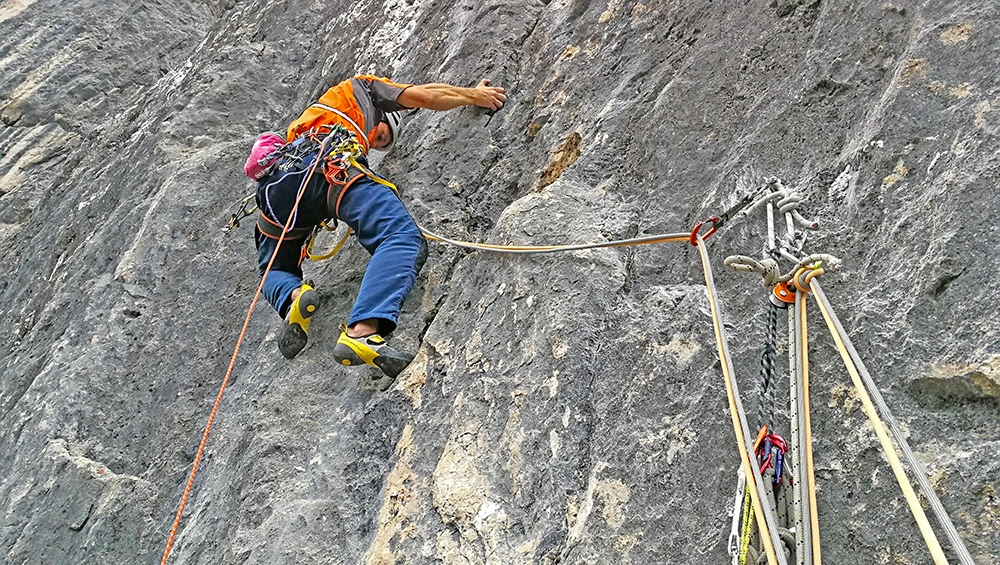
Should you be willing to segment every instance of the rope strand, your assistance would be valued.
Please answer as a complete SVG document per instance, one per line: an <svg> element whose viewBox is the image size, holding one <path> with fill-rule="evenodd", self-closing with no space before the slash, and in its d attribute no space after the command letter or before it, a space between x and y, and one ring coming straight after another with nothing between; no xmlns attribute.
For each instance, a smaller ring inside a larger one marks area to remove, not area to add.
<svg viewBox="0 0 1000 565"><path fill-rule="evenodd" d="M933 558L935 565L948 562L905 473L879 414L888 422L893 438L906 459L922 493L932 508L939 523L944 529L949 540L963 565L976 565L927 478L922 466L912 450L869 373L832 308L818 281L812 281L811 286L830 331L878 438Z"/></svg>
<svg viewBox="0 0 1000 565"><path fill-rule="evenodd" d="M777 322L779 307L767 299L765 314L765 332L761 355L759 403L757 413L757 430L764 427L773 428L773 416L775 397L775 388L772 384L775 373L776 344L777 340Z"/></svg>
<svg viewBox="0 0 1000 565"><path fill-rule="evenodd" d="M724 376L732 421L738 445L742 465L747 476L748 483L753 483L753 488L746 488L752 498L754 515L760 517L762 540L769 565L788 565L783 551L776 552L775 549L783 546L777 531L777 520L772 509L762 503L766 498L766 489L756 457L752 457L753 446L734 373L734 369L728 351L728 342L718 306L713 274L703 238L696 233L695 237L702 264L712 319L722 371Z"/></svg>
<svg viewBox="0 0 1000 565"><path fill-rule="evenodd" d="M519 254L539 254L601 248L609 248L671 242L687 242L690 237L690 233L674 234L663 234L605 242L567 245L531 246L501 245L465 242L441 236L420 226L421 231L427 239L469 249L491 252Z"/></svg>

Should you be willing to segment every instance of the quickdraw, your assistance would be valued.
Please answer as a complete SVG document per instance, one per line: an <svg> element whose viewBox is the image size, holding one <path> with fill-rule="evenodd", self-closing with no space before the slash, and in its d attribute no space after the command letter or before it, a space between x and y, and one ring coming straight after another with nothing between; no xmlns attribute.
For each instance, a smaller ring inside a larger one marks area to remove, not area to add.
<svg viewBox="0 0 1000 565"><path fill-rule="evenodd" d="M240 201L238 201L239 207L236 212L232 213L227 225L222 228L223 232L229 233L240 226L240 221L253 214L257 211L255 199L255 193L252 193Z"/></svg>
<svg viewBox="0 0 1000 565"><path fill-rule="evenodd" d="M712 216L705 220L697 222L692 229L689 241L692 246L698 246L697 239L700 235L701 239L706 240L720 229L742 210L754 202L758 191L750 193L745 196L736 204L720 216ZM704 234L699 233L701 229L707 221L711 223L712 227Z"/></svg>

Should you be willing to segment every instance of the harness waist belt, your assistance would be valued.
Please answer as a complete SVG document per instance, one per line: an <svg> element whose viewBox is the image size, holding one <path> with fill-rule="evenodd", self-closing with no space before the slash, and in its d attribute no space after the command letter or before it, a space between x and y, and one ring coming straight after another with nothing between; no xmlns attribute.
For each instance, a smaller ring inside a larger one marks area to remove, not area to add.
<svg viewBox="0 0 1000 565"><path fill-rule="evenodd" d="M267 217L261 210L258 215L256 225L262 234L271 239L279 240L283 231L283 226ZM289 228L285 234L285 240L301 239L307 237L312 231L312 227Z"/></svg>

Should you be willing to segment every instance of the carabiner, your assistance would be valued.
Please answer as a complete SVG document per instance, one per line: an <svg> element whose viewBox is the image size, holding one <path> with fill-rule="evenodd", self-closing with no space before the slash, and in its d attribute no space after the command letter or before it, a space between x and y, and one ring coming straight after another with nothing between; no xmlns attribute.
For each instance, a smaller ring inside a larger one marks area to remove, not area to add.
<svg viewBox="0 0 1000 565"><path fill-rule="evenodd" d="M222 231L228 233L234 230L240 226L240 220L241 220L253 214L257 209L255 201L256 196L255 193L246 197L240 201L240 207L238 208L236 213L232 213L230 218L226 226L222 228ZM252 202L254 206L250 206Z"/></svg>
<svg viewBox="0 0 1000 565"><path fill-rule="evenodd" d="M716 232L721 222L720 218L716 216L713 216L704 221L707 222L712 222L712 227L702 238L702 240L707 240L710 236ZM704 222L700 221L695 224L690 236L689 241L692 246L698 246L697 238Z"/></svg>

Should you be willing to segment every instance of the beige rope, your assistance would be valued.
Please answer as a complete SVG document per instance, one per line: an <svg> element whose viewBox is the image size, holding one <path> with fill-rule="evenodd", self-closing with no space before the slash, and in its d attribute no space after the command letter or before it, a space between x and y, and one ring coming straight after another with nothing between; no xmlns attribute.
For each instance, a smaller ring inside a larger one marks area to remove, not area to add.
<svg viewBox="0 0 1000 565"><path fill-rule="evenodd" d="M929 549L935 565L947 565L948 562L899 459L897 452L879 416L862 380L857 367L845 344L846 337L835 322L832 312L817 281L812 281L813 289L817 294L817 300L830 331L861 400L866 414L877 436L886 457Z"/></svg>
<svg viewBox="0 0 1000 565"><path fill-rule="evenodd" d="M715 287L708 255L702 237L696 234L697 246L701 257L713 322L720 362L725 380L732 422L736 436L743 469L749 481L752 476L754 487L748 489L751 495L755 515L762 518L760 528L767 534L761 536L769 565L788 565L783 551L776 553L775 548L783 543L778 535L776 518L771 508L762 504L764 484L756 458L751 458L749 454L752 450L752 440L747 431L747 425L739 396L738 387L733 375L734 371L728 353L727 340L717 303Z"/></svg>
<svg viewBox="0 0 1000 565"><path fill-rule="evenodd" d="M610 248L672 242L687 242L690 238L690 233L672 234L662 234L643 237L605 242L568 245L529 246L486 244L461 241L441 236L420 226L421 231L427 239L469 249L491 252L521 254L537 254L601 248Z"/></svg>

